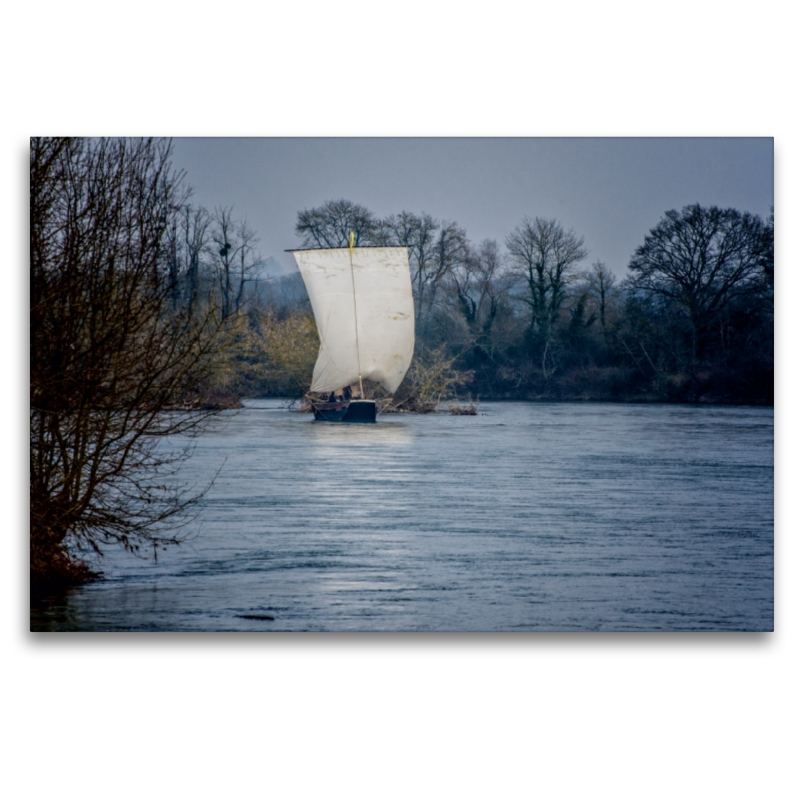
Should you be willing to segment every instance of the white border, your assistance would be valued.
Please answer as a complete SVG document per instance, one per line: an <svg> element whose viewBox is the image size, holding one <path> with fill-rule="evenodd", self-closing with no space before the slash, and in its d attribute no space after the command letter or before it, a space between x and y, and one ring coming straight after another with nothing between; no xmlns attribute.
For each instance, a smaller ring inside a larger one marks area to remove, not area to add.
<svg viewBox="0 0 800 800"><path fill-rule="evenodd" d="M4 540L4 719L9 796L85 798L304 796L363 797L447 796L784 797L794 780L791 741L797 715L797 546L791 529L789 455L796 438L788 298L796 298L797 245L788 239L789 220L797 219L796 26L783 3L684 2L665 4L565 2L551 8L502 1L471 9L455 3L304 3L278 12L235 1L219 8L148 1L118 6L80 1L68 4L48 2L5 10L2 219L9 221L11 299L3 318L4 366L17 385L2 441L17 445L3 460L4 507L15 510ZM776 633L768 635L318 637L34 636L27 632L23 541L13 537L27 525L24 478L26 283L26 137L33 133L219 135L775 135L778 223L778 331Z"/></svg>

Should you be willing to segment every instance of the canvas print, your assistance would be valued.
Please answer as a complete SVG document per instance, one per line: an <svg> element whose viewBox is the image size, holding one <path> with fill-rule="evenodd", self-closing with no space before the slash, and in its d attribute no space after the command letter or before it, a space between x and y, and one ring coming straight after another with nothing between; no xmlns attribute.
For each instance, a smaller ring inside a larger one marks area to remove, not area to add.
<svg viewBox="0 0 800 800"><path fill-rule="evenodd" d="M773 409L774 275L773 139L769 138L44 138L30 144L30 619L32 631L317 632L772 631L774 617Z"/></svg>

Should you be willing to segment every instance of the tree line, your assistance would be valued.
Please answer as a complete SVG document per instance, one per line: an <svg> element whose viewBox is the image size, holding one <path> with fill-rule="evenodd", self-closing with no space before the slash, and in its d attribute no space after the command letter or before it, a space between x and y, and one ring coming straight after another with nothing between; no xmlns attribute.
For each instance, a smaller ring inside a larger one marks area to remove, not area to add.
<svg viewBox="0 0 800 800"><path fill-rule="evenodd" d="M773 304L774 214L767 220L739 210L693 205L666 212L632 255L622 281L602 262L591 263L583 237L547 216L524 217L501 244L494 240L472 243L458 223L406 211L380 219L362 205L337 199L298 213L296 231L303 247L345 247L352 229L358 244L408 246L417 318L417 356L444 348L462 375L461 388L475 397L755 403L773 402Z"/></svg>

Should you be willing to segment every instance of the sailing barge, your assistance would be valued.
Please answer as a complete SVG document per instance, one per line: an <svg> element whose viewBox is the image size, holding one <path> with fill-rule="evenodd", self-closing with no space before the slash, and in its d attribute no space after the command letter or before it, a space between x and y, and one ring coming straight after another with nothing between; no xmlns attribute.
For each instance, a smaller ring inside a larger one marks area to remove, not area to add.
<svg viewBox="0 0 800 800"><path fill-rule="evenodd" d="M364 397L364 379L375 381L392 393L399 387L410 365L414 347L414 310L407 247L353 247L351 233L351 247L292 250L308 292L320 337L320 349L314 369L310 392L328 394L327 401L312 401L315 420L332 422L376 422L376 401Z"/></svg>

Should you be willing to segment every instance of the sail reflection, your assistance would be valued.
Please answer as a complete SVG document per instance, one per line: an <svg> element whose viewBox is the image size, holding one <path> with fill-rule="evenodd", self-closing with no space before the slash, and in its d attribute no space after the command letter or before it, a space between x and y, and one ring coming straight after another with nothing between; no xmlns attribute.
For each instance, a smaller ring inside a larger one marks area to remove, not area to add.
<svg viewBox="0 0 800 800"><path fill-rule="evenodd" d="M378 416L379 425L358 425L342 426L311 423L311 428L314 441L318 444L346 448L350 454L354 449L363 448L384 447L388 445L410 445L415 437L406 424L399 420Z"/></svg>

